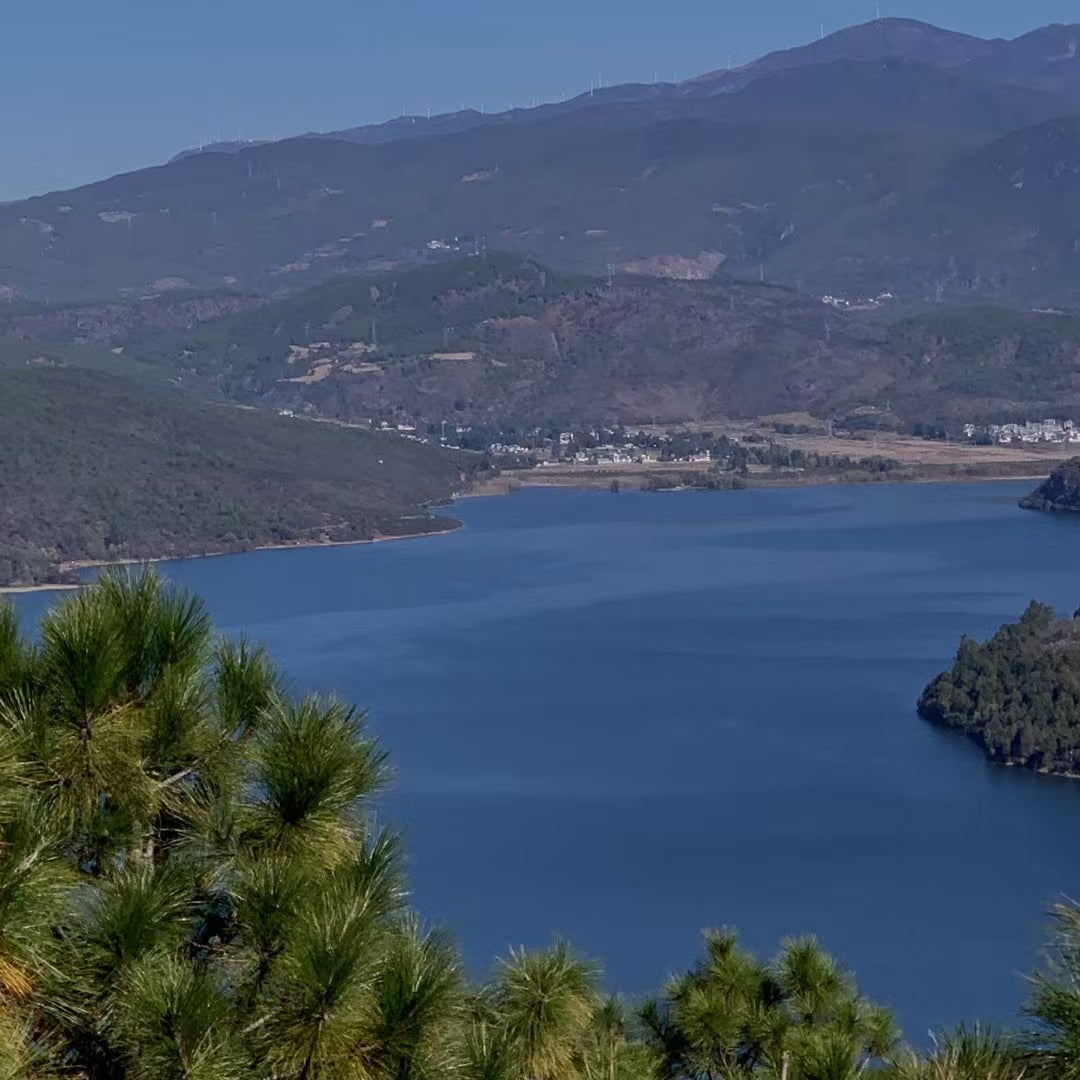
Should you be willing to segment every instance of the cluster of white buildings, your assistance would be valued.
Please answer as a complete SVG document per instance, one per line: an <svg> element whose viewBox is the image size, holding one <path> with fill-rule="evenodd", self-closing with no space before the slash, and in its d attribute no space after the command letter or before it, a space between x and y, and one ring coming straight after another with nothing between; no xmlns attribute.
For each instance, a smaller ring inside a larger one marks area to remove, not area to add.
<svg viewBox="0 0 1080 1080"><path fill-rule="evenodd" d="M574 456L574 462L578 464L628 464L648 462L659 462L660 454L655 451L641 449L631 444L626 444L621 447L607 445L577 452Z"/></svg>
<svg viewBox="0 0 1080 1080"><path fill-rule="evenodd" d="M601 446L575 453L573 460L575 464L609 465L659 463L663 460L661 453L656 450L642 448L631 444L620 446ZM683 457L670 459L672 463L709 463L712 459L709 450L702 450Z"/></svg>
<svg viewBox="0 0 1080 1080"><path fill-rule="evenodd" d="M489 450L492 454L513 455L525 455L535 453L536 451L516 443L508 444L496 442L490 445Z"/></svg>
<svg viewBox="0 0 1080 1080"><path fill-rule="evenodd" d="M1002 445L1052 443L1080 443L1080 431L1072 420L1047 419L1042 421L1028 421L1024 423L1010 423L1002 425L988 425L984 430L971 423L964 425L965 438L974 439L982 429L993 440Z"/></svg>
<svg viewBox="0 0 1080 1080"><path fill-rule="evenodd" d="M863 297L852 299L836 296L829 294L820 297L821 302L826 305L841 310L871 310L880 308L895 298L893 293L885 291L874 297Z"/></svg>

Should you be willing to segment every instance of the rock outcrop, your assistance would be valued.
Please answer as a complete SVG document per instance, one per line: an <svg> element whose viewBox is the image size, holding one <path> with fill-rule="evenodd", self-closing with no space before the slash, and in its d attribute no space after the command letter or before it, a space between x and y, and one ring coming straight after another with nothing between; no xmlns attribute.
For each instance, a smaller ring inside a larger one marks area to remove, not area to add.
<svg viewBox="0 0 1080 1080"><path fill-rule="evenodd" d="M1047 479L1019 502L1022 508L1047 512L1063 512L1080 513L1080 456L1065 462L1053 471Z"/></svg>

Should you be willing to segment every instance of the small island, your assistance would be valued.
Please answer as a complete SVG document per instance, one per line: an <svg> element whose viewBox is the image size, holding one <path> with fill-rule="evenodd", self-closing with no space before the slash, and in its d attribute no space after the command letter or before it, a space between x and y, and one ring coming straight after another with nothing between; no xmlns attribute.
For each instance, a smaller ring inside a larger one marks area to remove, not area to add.
<svg viewBox="0 0 1080 1080"><path fill-rule="evenodd" d="M1022 508L1047 512L1080 513L1080 457L1075 457L1064 462L1054 470L1047 479L1021 500L1019 504Z"/></svg>
<svg viewBox="0 0 1080 1080"><path fill-rule="evenodd" d="M967 637L962 639L954 664L929 684L918 701L918 713L927 721L963 732L982 746L992 760L1056 775L1080 776L1080 611L1071 619L1059 619L1048 605L1032 602L1017 623L1004 625L984 644Z"/></svg>

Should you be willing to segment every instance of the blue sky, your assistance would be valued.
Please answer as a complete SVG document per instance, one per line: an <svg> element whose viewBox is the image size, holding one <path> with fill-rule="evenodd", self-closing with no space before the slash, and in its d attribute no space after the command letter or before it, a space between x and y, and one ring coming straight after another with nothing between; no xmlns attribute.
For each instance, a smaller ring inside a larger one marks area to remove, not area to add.
<svg viewBox="0 0 1080 1080"><path fill-rule="evenodd" d="M379 121L402 112L449 111L464 105L492 110L582 91L601 75L605 83L684 77L815 37L822 22L827 31L874 17L873 0L426 0L10 0L0 47L0 108L3 119L0 200L73 185L164 160L177 150L211 138L265 137ZM1048 22L1076 21L1076 8L1063 0L882 0L882 14L902 15L985 36L1013 36Z"/></svg>

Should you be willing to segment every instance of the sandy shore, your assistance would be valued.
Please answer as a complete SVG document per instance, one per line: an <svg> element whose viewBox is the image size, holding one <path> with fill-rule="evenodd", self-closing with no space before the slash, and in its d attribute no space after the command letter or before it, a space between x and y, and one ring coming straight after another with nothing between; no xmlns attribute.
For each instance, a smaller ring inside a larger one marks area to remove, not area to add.
<svg viewBox="0 0 1080 1080"><path fill-rule="evenodd" d="M78 584L68 583L57 583L55 584L26 585L0 586L0 596L7 595L26 594L30 593L74 590L80 588Z"/></svg>
<svg viewBox="0 0 1080 1080"><path fill-rule="evenodd" d="M1017 472L1010 471L1000 463L991 461L967 466L901 463L895 471L881 474L855 471L845 473L774 470L764 467L753 467L749 473L738 477L739 488L719 487L717 491L842 485L857 486L916 484L1015 482L1039 483L1046 479L1048 471L1032 472L1030 461L1009 462ZM690 475L704 477L710 473L711 464L674 462L624 465L620 466L573 464L530 469L506 470L499 475L482 480L467 497L502 495L526 487L563 487L580 489L607 490L615 480L625 490L678 490L695 485L678 485L653 489L648 486L651 477L670 479Z"/></svg>

